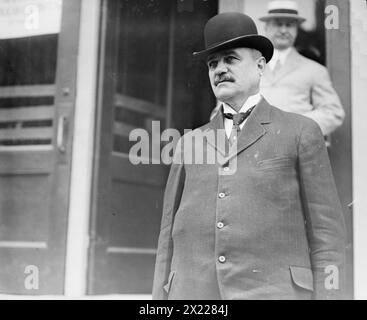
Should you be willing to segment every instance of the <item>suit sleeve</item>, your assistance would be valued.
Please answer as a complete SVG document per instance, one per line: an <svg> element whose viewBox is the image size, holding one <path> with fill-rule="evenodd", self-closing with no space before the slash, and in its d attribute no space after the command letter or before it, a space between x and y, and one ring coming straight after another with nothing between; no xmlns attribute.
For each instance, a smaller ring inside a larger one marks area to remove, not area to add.
<svg viewBox="0 0 367 320"><path fill-rule="evenodd" d="M318 125L312 121L307 121L307 125L303 127L299 143L299 170L303 205L305 214L306 224L314 282L314 299L338 299L343 298L343 294L345 279L345 258L346 234L344 217L338 196L329 160L322 133Z"/></svg>
<svg viewBox="0 0 367 320"><path fill-rule="evenodd" d="M345 113L338 96L333 86L328 72L326 68L318 64L316 71L315 69L313 73L313 82L310 94L311 103L314 109L311 111L304 114L306 116L312 119L318 123L324 135L328 135L341 125L345 117Z"/></svg>
<svg viewBox="0 0 367 320"><path fill-rule="evenodd" d="M183 190L185 178L185 171L181 156L181 142L178 142L174 158L170 171L166 186L164 197L162 218L156 258L153 288L153 300L164 300L168 299L166 290L164 288L167 284L170 271L173 247L172 232L175 214L179 206Z"/></svg>

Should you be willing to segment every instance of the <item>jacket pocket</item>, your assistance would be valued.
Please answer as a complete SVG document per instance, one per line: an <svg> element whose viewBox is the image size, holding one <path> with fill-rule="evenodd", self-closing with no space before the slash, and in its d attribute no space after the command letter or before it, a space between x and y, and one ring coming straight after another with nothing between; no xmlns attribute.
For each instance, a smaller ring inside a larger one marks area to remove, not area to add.
<svg viewBox="0 0 367 320"><path fill-rule="evenodd" d="M291 266L290 265L290 269L292 280L297 286L307 290L312 291L314 290L313 285L313 274L311 269L307 267Z"/></svg>
<svg viewBox="0 0 367 320"><path fill-rule="evenodd" d="M259 169L261 170L268 169L272 169L286 167L293 167L294 165L294 160L290 158L284 157L278 157L280 158L275 158L262 160L257 163Z"/></svg>
<svg viewBox="0 0 367 320"><path fill-rule="evenodd" d="M167 295L168 294L171 288L171 287L175 273L175 271L171 271L169 275L167 284L162 288L166 291Z"/></svg>

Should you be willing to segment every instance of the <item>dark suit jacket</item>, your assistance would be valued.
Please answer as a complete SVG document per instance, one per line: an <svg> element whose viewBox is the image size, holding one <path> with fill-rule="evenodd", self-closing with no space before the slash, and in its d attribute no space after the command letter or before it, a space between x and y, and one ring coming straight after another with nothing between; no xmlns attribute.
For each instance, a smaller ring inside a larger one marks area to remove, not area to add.
<svg viewBox="0 0 367 320"><path fill-rule="evenodd" d="M261 100L248 119L239 137L237 151L225 156L224 144L206 139L203 143L206 154L216 149L222 155L215 164L188 164L186 160L172 165L166 188L162 221L157 253L153 292L153 299L309 299L340 298L343 281L345 253L345 228L343 215L334 182L322 133L318 125L312 120L302 116L282 111ZM198 132L209 134L223 128L223 117L221 111L210 123L183 137L176 149L176 159L188 151L184 142ZM333 272L334 283L340 290L330 289L324 284L330 284L328 265L338 269L339 275ZM224 174L224 168L229 164L230 168L237 164L236 174ZM219 257L224 257L225 261L219 261Z"/></svg>

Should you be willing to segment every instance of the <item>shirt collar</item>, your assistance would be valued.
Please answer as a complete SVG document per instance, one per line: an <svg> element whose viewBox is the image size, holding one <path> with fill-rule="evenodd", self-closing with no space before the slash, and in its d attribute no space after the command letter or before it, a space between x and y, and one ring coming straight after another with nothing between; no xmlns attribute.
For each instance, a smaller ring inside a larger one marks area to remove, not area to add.
<svg viewBox="0 0 367 320"><path fill-rule="evenodd" d="M252 107L258 104L260 101L262 97L260 93L257 93L257 94L250 96L242 106L238 113L242 112L245 112ZM225 103L223 103L223 109L224 113L229 113L233 114L237 113L237 112L228 105Z"/></svg>

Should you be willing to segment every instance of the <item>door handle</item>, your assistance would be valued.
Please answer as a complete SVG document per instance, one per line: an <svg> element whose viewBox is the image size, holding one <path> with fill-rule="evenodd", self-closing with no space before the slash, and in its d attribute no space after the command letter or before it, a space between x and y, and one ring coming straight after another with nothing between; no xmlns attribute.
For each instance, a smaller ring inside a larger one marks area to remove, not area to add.
<svg viewBox="0 0 367 320"><path fill-rule="evenodd" d="M63 153L66 151L65 139L65 135L67 119L65 116L60 116L58 120L57 139L57 147L60 152Z"/></svg>

